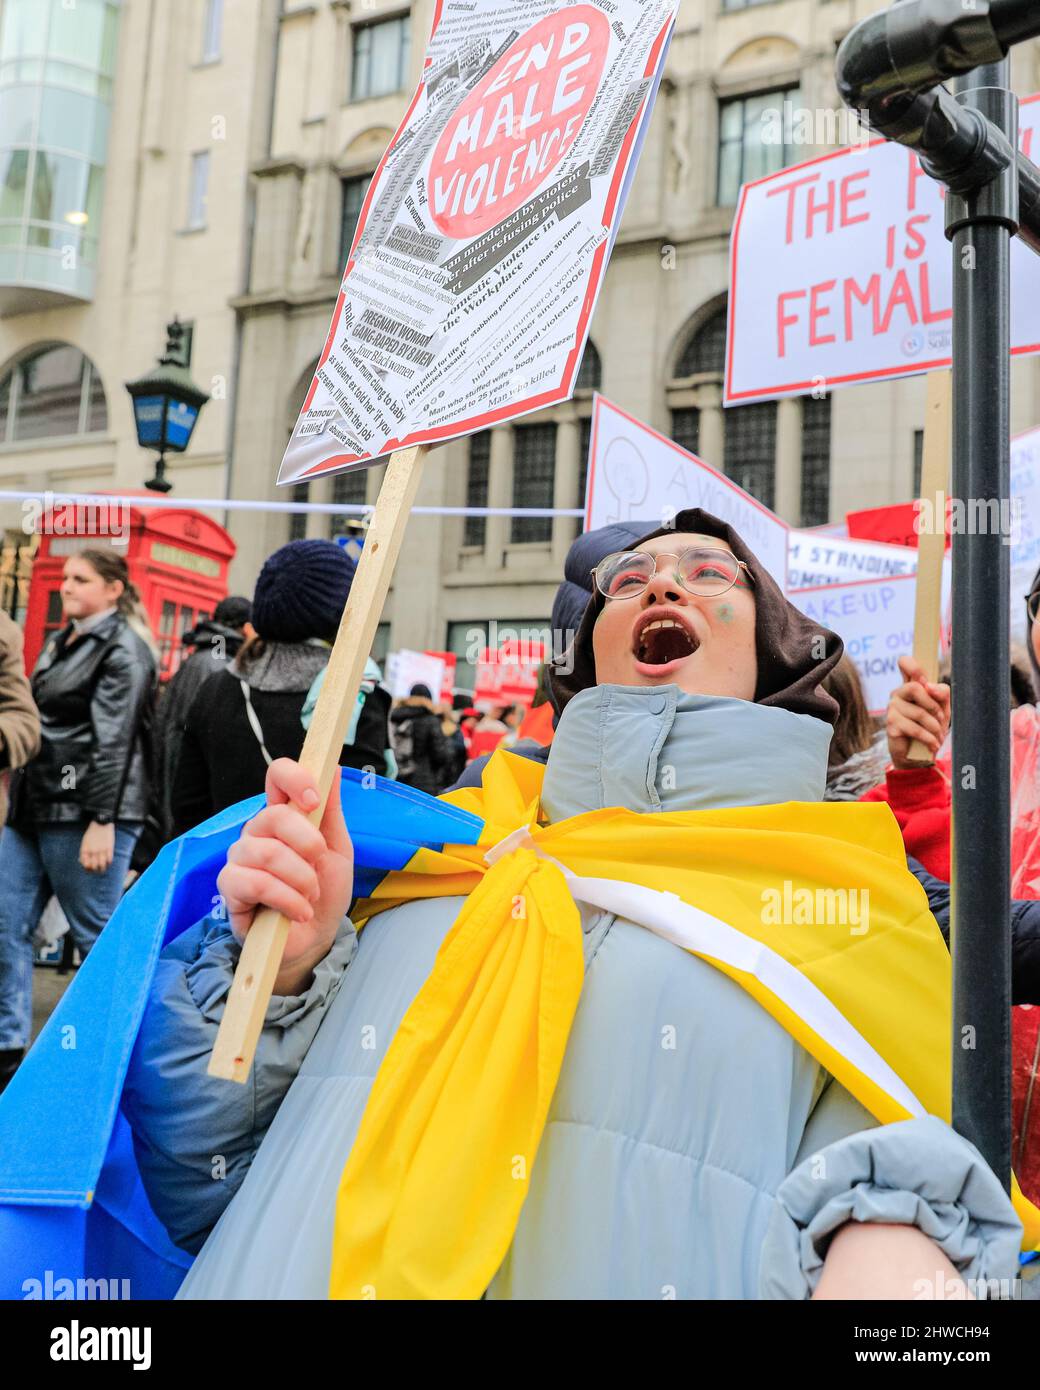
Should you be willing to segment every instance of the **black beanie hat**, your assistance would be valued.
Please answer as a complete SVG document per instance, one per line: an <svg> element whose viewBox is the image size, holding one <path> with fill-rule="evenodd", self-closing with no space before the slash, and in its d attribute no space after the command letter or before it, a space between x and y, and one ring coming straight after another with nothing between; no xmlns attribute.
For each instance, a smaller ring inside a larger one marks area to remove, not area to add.
<svg viewBox="0 0 1040 1390"><path fill-rule="evenodd" d="M754 702L785 708L791 712L811 715L834 725L839 704L819 685L843 655L843 643L837 635L806 617L786 599L776 582L729 525L701 509L680 510L671 526L655 529L632 543L636 546L660 536L682 533L705 535L724 541L738 559L746 562L755 582L757 678ZM552 700L558 714L573 695L596 684L592 636L594 626L606 600L595 587L571 649L550 672ZM814 655L814 645L825 654L821 657ZM560 668L571 665L569 673Z"/></svg>
<svg viewBox="0 0 1040 1390"><path fill-rule="evenodd" d="M252 622L259 636L267 641L300 642L313 637L334 641L355 571L354 564L344 550L334 542L318 539L300 539L284 545L267 559L258 578L253 599Z"/></svg>

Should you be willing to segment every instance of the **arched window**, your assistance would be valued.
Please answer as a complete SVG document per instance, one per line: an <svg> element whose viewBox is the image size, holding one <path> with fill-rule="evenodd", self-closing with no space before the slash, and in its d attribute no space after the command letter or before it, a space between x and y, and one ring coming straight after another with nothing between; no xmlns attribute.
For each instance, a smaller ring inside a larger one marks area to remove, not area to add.
<svg viewBox="0 0 1040 1390"><path fill-rule="evenodd" d="M29 352L12 365L0 379L0 442L9 444L49 437L63 437L104 432L108 425L105 395L99 373L89 359L76 348L66 344L52 344Z"/></svg>
<svg viewBox="0 0 1040 1390"><path fill-rule="evenodd" d="M776 508L778 469L789 479L798 478L799 515L785 517L789 522L808 526L826 523L829 514L830 400L817 400L807 397L783 408L800 410L800 441L794 457L781 456L780 451L791 446L780 441L777 402L764 402L722 410L721 403L726 351L727 311L725 300L704 317L703 309L695 319L696 328L683 336L667 388L671 419L671 436L680 446L700 455L771 509Z"/></svg>
<svg viewBox="0 0 1040 1390"><path fill-rule="evenodd" d="M707 373L722 375L724 369L727 326L727 310L724 304L710 316L697 332L690 337L678 360L675 376L681 378Z"/></svg>
<svg viewBox="0 0 1040 1390"><path fill-rule="evenodd" d="M601 389L602 373L602 364L600 355L591 338L587 340L575 382L575 390L597 391Z"/></svg>

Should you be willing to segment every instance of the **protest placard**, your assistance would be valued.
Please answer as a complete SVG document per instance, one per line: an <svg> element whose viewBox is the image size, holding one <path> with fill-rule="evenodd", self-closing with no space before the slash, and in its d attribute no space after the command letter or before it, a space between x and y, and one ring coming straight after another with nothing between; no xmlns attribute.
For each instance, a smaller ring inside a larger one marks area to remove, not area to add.
<svg viewBox="0 0 1040 1390"><path fill-rule="evenodd" d="M1012 639L1022 641L1026 639L1026 615L1024 599L1040 566L1040 427L1014 438L1011 447L1011 496L1015 506L1015 524L1012 534L1010 561L1011 566L1010 615Z"/></svg>
<svg viewBox="0 0 1040 1390"><path fill-rule="evenodd" d="M435 701L440 699L444 673L444 664L439 655L432 655L428 653L403 649L389 654L386 661L385 682L395 700L406 698L414 685L421 684L427 687Z"/></svg>
<svg viewBox="0 0 1040 1390"><path fill-rule="evenodd" d="M594 399L586 504L586 529L594 529L617 521L640 520L667 524L684 508L700 507L732 525L782 587L786 584L788 537L788 526L770 510L713 467L598 394Z"/></svg>
<svg viewBox="0 0 1040 1390"><path fill-rule="evenodd" d="M916 155L901 145L881 140L849 146L742 187L731 240L731 281L724 403L732 405L924 372L951 364L952 257L944 229L943 188L925 174ZM1012 351L1017 354L1040 352L1040 260L1017 240L1012 246ZM1040 95L1022 102L1020 140L1026 155L1040 146Z"/></svg>
<svg viewBox="0 0 1040 1390"><path fill-rule="evenodd" d="M540 644L506 639L497 648L485 648L478 657L473 698L473 706L484 711L508 704L520 704L529 709L533 702L537 687L539 671L546 658L545 649Z"/></svg>
<svg viewBox="0 0 1040 1390"><path fill-rule="evenodd" d="M317 780L320 804L309 817L316 824L330 793L349 708L353 706L421 474L424 454L432 444L565 400L577 375L591 318L661 74L679 0L611 0L609 20L600 5L580 3L561 8L548 0L439 0L421 82L366 194L326 343L279 472L280 483L370 464L389 452L390 458L300 762ZM276 910L259 911L244 944L209 1065L210 1075L246 1081L287 934L289 921Z"/></svg>
<svg viewBox="0 0 1040 1390"><path fill-rule="evenodd" d="M572 392L591 317L667 50L678 0L617 0L606 9L587 2L558 8L551 0L445 0L438 8L420 87L374 175L363 206L326 343L279 473L280 483L367 464L397 447L446 440L567 399Z"/></svg>
<svg viewBox="0 0 1040 1390"><path fill-rule="evenodd" d="M450 707L453 701L457 662L457 655L453 652L441 651L426 649L425 656L438 658L442 664L442 672L439 699ZM438 693L434 688L435 699Z"/></svg>
<svg viewBox="0 0 1040 1390"><path fill-rule="evenodd" d="M789 534L788 588L794 590L870 578L880 578L916 573L917 551L904 546L829 537L812 532L792 530Z"/></svg>
<svg viewBox="0 0 1040 1390"><path fill-rule="evenodd" d="M789 591L791 602L813 620L838 633L844 641L846 652L857 667L863 683L865 697L872 715L881 715L885 712L890 694L903 680L898 665L898 658L913 651L916 577L910 573L869 580Z"/></svg>
<svg viewBox="0 0 1040 1390"><path fill-rule="evenodd" d="M903 547L916 548L918 542L917 519L917 505L914 501L872 508L861 509L847 513L846 520L849 537Z"/></svg>

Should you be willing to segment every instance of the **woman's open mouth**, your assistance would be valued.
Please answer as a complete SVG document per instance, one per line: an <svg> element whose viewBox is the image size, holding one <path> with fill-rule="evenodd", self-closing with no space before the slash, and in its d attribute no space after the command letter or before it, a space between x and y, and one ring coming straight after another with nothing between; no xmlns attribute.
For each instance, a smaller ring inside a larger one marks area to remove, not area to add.
<svg viewBox="0 0 1040 1390"><path fill-rule="evenodd" d="M661 674L696 652L700 644L695 634L683 623L677 619L663 616L641 624L635 635L633 645L633 655L643 674Z"/></svg>

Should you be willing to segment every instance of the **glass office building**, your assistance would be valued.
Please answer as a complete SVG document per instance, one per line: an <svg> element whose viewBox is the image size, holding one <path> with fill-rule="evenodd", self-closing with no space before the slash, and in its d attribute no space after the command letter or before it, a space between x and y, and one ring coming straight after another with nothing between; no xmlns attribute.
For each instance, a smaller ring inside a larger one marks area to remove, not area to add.
<svg viewBox="0 0 1040 1390"><path fill-rule="evenodd" d="M50 304L84 302L93 298L120 7L115 0L0 0L0 313L9 314Z"/></svg>

